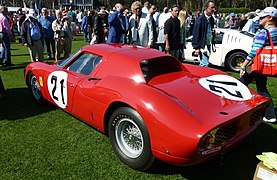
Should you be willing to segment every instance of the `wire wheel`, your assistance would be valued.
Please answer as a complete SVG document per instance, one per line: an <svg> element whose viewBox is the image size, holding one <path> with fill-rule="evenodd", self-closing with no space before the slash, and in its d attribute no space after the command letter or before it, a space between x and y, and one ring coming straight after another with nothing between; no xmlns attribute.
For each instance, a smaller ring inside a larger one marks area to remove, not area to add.
<svg viewBox="0 0 277 180"><path fill-rule="evenodd" d="M133 120L128 117L127 117L118 121L115 128L115 134L116 140L120 149L122 150L124 154L131 158L136 158L140 156L142 152L143 148L143 138L141 130L139 128Z"/></svg>

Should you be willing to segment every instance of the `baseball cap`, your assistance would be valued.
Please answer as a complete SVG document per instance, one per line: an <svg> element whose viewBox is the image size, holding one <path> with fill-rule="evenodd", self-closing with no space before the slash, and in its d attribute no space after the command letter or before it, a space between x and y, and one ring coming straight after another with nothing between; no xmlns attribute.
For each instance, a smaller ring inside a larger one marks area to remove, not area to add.
<svg viewBox="0 0 277 180"><path fill-rule="evenodd" d="M268 16L277 17L277 9L273 7L268 7L266 8L259 13L256 14L260 17L263 17Z"/></svg>
<svg viewBox="0 0 277 180"><path fill-rule="evenodd" d="M232 12L231 11L230 16L234 17L236 15L234 14L236 13Z"/></svg>

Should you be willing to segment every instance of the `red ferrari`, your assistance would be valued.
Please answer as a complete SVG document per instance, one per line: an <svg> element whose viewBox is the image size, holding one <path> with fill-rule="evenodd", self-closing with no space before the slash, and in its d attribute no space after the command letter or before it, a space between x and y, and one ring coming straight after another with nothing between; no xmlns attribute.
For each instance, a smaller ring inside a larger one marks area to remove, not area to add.
<svg viewBox="0 0 277 180"><path fill-rule="evenodd" d="M45 100L50 102L107 135L117 156L126 164L132 168L142 171L146 170L152 166L155 159L176 165L191 165L200 163L230 149L256 129L261 122L270 100L256 93L231 76L218 70L180 63L176 58L156 50L128 45L110 44L97 44L85 46L67 59L51 64L39 62L30 63L25 70L25 80L35 100L40 103Z"/></svg>

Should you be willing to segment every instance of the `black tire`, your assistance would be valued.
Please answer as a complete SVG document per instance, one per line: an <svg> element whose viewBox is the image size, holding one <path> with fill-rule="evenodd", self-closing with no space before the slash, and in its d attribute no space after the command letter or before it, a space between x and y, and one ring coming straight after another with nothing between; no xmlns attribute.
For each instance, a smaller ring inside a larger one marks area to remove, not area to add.
<svg viewBox="0 0 277 180"><path fill-rule="evenodd" d="M42 94L40 89L39 82L37 80L36 76L31 72L29 75L28 82L29 86L28 86L33 98L35 101L36 102L40 104L44 103L45 101Z"/></svg>
<svg viewBox="0 0 277 180"><path fill-rule="evenodd" d="M246 53L242 52L234 52L236 53L232 53L228 58L226 63L226 67L230 70L232 71L239 72L240 70L240 68L245 59L247 55Z"/></svg>
<svg viewBox="0 0 277 180"><path fill-rule="evenodd" d="M155 159L152 154L151 150L149 134L147 129L141 117L138 112L133 109L126 107L121 107L116 110L112 115L109 122L109 135L110 141L115 152L122 162L123 161L126 165L132 168L141 171L145 171L150 169L153 164Z"/></svg>

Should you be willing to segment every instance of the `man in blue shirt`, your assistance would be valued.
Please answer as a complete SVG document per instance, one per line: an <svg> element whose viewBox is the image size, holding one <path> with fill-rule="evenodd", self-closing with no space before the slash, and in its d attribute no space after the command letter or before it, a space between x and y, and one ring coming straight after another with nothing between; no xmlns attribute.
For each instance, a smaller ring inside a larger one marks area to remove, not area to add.
<svg viewBox="0 0 277 180"><path fill-rule="evenodd" d="M35 13L34 11L29 11L25 20L22 24L21 29L21 34L22 44L27 47L28 47L31 59L32 62L39 61L43 62L44 61L43 46L43 36L42 27L41 25L36 18Z"/></svg>
<svg viewBox="0 0 277 180"><path fill-rule="evenodd" d="M41 12L42 14L42 15L39 20L40 24L41 23L44 35L45 42L47 49L48 59L51 59L55 57L55 45L54 36L54 32L52 28L52 24L54 20L55 19L51 16L49 16L48 10L46 8L42 8ZM51 54L51 50L50 45L52 48L52 52Z"/></svg>

